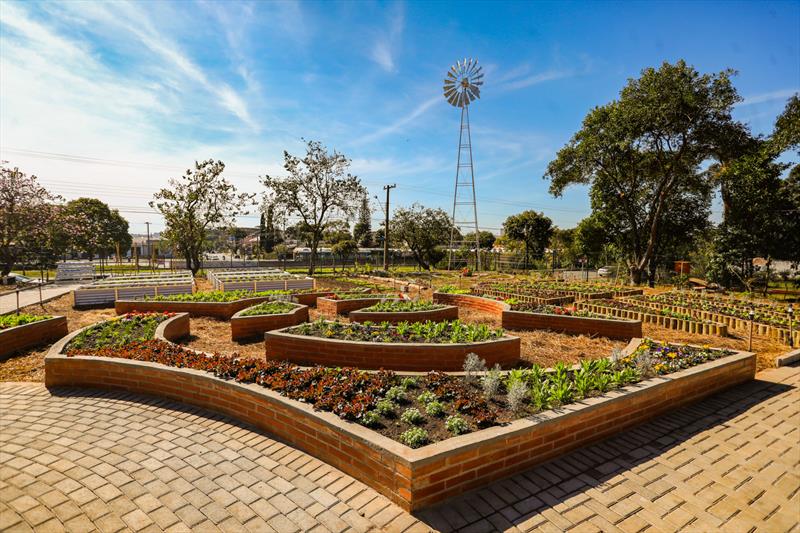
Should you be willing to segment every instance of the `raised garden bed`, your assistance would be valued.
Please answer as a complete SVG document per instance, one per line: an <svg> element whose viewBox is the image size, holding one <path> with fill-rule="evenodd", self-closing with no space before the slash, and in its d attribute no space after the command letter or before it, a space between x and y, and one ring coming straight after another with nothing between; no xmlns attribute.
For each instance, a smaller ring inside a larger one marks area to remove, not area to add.
<svg viewBox="0 0 800 533"><path fill-rule="evenodd" d="M658 312L679 313L700 320L717 322L726 325L729 329L750 330L749 310L754 310L754 333L770 337L784 343L789 344L790 334L794 336L794 345L800 344L800 321L794 319L791 333L789 326L789 319L784 308L770 304L733 299L713 298L681 293L667 293L659 295L641 296L622 300L633 304L648 307Z"/></svg>
<svg viewBox="0 0 800 533"><path fill-rule="evenodd" d="M357 322L362 323L367 322L380 323L387 322L391 324L397 324L403 322L422 322L429 321L438 322L458 319L458 308L454 306L407 301L393 301L379 304L350 312L348 316L351 322Z"/></svg>
<svg viewBox="0 0 800 533"><path fill-rule="evenodd" d="M310 293L276 290L257 293L249 291L223 292L219 291L197 293L177 296L175 300L170 297L154 299L120 300L115 303L115 310L119 315L135 311L146 312L185 312L195 317L201 316L210 317L222 320L228 320L237 312L262 302L272 300L297 300L299 304L309 300L312 295L315 301L316 295Z"/></svg>
<svg viewBox="0 0 800 533"><path fill-rule="evenodd" d="M658 312L648 307L619 300L600 300L602 301L579 302L577 306L590 312L652 323L666 328L678 330L696 334L709 335L728 336L727 325L720 323L693 319L691 316L674 313L667 314Z"/></svg>
<svg viewBox="0 0 800 533"><path fill-rule="evenodd" d="M230 319L232 340L237 341L254 338L263 339L264 332L296 325L308 321L309 317L308 306L287 302L265 302L242 310L234 314Z"/></svg>
<svg viewBox="0 0 800 533"><path fill-rule="evenodd" d="M295 275L282 271L269 268L261 269L218 271L210 271L208 278L215 290L230 291L248 290L252 291L281 290L298 290L303 289L307 290L315 288L315 282L313 278L301 275Z"/></svg>
<svg viewBox="0 0 800 533"><path fill-rule="evenodd" d="M112 306L116 300L139 298L150 296L182 294L192 294L194 287L194 280L190 271L170 273L129 275L112 277L77 288L73 292L73 307L78 308L101 307Z"/></svg>
<svg viewBox="0 0 800 533"><path fill-rule="evenodd" d="M71 349L86 350L109 347L114 348L134 342L156 338L156 334L164 323L174 319L172 325L167 326L169 337L164 337L169 340L189 335L189 322L187 314L151 312L134 312L88 326L69 336L69 342L66 346L67 350ZM185 323L185 332L182 328Z"/></svg>
<svg viewBox="0 0 800 533"><path fill-rule="evenodd" d="M265 333L266 359L291 362L302 365L351 366L363 369L385 369L403 371L426 371L430 370L461 371L467 353L474 353L485 359L490 366L510 367L519 363L521 344L519 338L506 335L500 331L481 326L464 325L457 322L423 323L374 326L319 321L314 323ZM455 329L465 331L463 335L452 334ZM359 340L372 337L374 341ZM468 342L467 337L476 339Z"/></svg>
<svg viewBox="0 0 800 533"><path fill-rule="evenodd" d="M366 294L361 292L357 293L329 294L323 297L317 298L317 310L324 316L328 318L334 319L339 315L347 315L352 311L369 307L374 305L379 302L390 301L400 301L406 298L402 295L394 294Z"/></svg>
<svg viewBox="0 0 800 533"><path fill-rule="evenodd" d="M68 333L66 316L46 316L22 314L0 316L0 360L5 360L15 353L22 350L59 339Z"/></svg>
<svg viewBox="0 0 800 533"><path fill-rule="evenodd" d="M417 510L514 474L755 377L755 354L694 348L668 348L650 344L640 347L638 339L613 363L635 369L643 360L671 365L677 370L608 392L567 403L560 408L543 410L500 426L494 426L413 449L348 419L360 416L398 386L405 395L412 391L418 403L423 392L461 394L437 373L411 384L385 373L369 374L348 369L319 369L297 370L284 364L258 360L236 360L223 356L203 354L168 345L141 345L116 352L108 349L92 355L62 355L62 341L45 358L45 378L47 387L65 386L121 389L139 393L153 394L220 412L256 426L313 455L378 490L406 510ZM555 368L546 379L555 383L566 379L577 385L583 369ZM322 381L331 385L318 388L327 394L315 397L315 383ZM532 375L510 378L534 384ZM402 413L400 424L411 418ZM182 366L165 366L161 361Z"/></svg>
<svg viewBox="0 0 800 533"><path fill-rule="evenodd" d="M456 306L456 307L469 309L490 314L498 318L502 318L502 313L511 309L510 305L498 300L475 295L437 291L432 294L433 303L437 303Z"/></svg>
<svg viewBox="0 0 800 533"><path fill-rule="evenodd" d="M615 339L629 339L642 336L642 324L641 320L620 319L607 315L602 315L580 310L548 306L512 306L512 310L502 311L502 327L511 330L547 330L566 333L599 336Z"/></svg>

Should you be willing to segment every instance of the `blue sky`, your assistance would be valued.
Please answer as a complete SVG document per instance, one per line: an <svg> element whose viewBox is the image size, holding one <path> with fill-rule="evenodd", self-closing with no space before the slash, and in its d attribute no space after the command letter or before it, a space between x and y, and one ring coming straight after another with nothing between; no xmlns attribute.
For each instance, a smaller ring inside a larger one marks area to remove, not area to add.
<svg viewBox="0 0 800 533"><path fill-rule="evenodd" d="M482 97L471 110L480 227L498 231L505 216L530 208L546 212L560 227L572 227L589 212L586 188L571 188L561 199L550 198L542 175L547 164L576 130L588 110L614 99L625 82L646 67L682 58L704 73L736 68L735 84L744 100L735 113L758 133L768 133L789 96L800 89L800 2L545 2L483 3L261 2L21 3L0 1L0 157L34 174L63 197L98 196L123 212L138 233L147 219L158 231L162 221L146 207L153 192L197 159L218 158L226 161L228 177L244 191L261 192L258 175L281 172L283 149L300 154L303 138L320 140L353 159L353 169L375 195L385 183L397 183L392 204L409 205L414 202L451 209L459 114L441 95L441 82L449 66L459 58L477 57L486 71Z"/></svg>

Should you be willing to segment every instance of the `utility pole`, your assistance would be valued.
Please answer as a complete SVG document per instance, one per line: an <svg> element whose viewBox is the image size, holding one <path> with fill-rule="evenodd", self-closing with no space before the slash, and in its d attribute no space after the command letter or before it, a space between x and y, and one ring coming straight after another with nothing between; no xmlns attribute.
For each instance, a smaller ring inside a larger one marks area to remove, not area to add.
<svg viewBox="0 0 800 533"><path fill-rule="evenodd" d="M384 264L383 268L388 271L388 261L389 239L389 219L390 191L392 188L396 188L396 183L391 185L386 185L382 188L386 191L385 218L384 248Z"/></svg>
<svg viewBox="0 0 800 533"><path fill-rule="evenodd" d="M148 260L150 265L151 271L152 269L151 253L150 248L150 222L145 222L147 230L147 242L146 240L147 248Z"/></svg>

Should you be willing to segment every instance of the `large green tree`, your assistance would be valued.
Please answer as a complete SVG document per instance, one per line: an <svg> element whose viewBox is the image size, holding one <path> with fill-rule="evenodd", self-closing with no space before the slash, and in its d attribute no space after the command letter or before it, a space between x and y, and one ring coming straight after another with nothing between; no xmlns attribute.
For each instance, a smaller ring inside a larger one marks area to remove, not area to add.
<svg viewBox="0 0 800 533"><path fill-rule="evenodd" d="M26 174L15 167L11 168L3 164L0 168L0 276L7 276L17 261L35 255L39 255L44 247L51 248L48 244L53 242L53 229L59 225L53 223L59 212L54 203L61 199L40 185L36 176Z"/></svg>
<svg viewBox="0 0 800 533"><path fill-rule="evenodd" d="M195 168L187 170L180 179L170 179L168 188L162 189L154 195L154 199L149 205L159 210L164 218L167 227L161 234L185 260L186 268L196 274L201 267L201 256L207 245L209 230L233 227L236 215L247 214L247 207L252 204L254 195L245 193L237 193L236 187L222 176L225 166L223 161L208 160L195 163Z"/></svg>
<svg viewBox="0 0 800 533"><path fill-rule="evenodd" d="M281 209L288 215L297 215L301 220L303 229L308 238L311 250L309 268L309 275L314 274L318 247L323 238L324 230L334 218L346 218L353 215L358 208L358 200L367 194L358 177L349 174L350 159L335 150L331 153L318 141L307 141L305 157L299 158L284 151L284 167L288 176L282 177L266 175L261 179L267 190L266 195L275 206Z"/></svg>
<svg viewBox="0 0 800 533"><path fill-rule="evenodd" d="M399 208L394 211L390 226L390 238L394 241L399 241L406 245L412 253L419 266L423 269L429 269L444 257L444 252L439 248L449 242L452 224L449 216L441 209L426 208L416 202L409 208Z"/></svg>
<svg viewBox="0 0 800 533"><path fill-rule="evenodd" d="M92 198L81 198L67 202L61 212L60 217L64 224L65 237L70 247L87 255L90 260L97 254L108 255L114 252L118 245L121 251L130 249L132 241L127 220L121 216L118 210L112 209L105 203L98 199Z"/></svg>
<svg viewBox="0 0 800 533"><path fill-rule="evenodd" d="M730 117L733 106L740 99L730 80L732 70L712 74L701 74L682 60L674 64L665 62L658 68L644 69L638 79L630 79L621 92L619 99L594 109L585 117L581 128L548 166L545 177L551 181L550 192L559 197L570 184L590 184L592 212L601 215L603 225L626 256L631 283L640 283L655 259L664 235L663 226L682 196L695 194L707 197L715 182L713 176L703 168L704 163L718 161L734 152L730 139L733 132L742 132L743 128Z"/></svg>
<svg viewBox="0 0 800 533"><path fill-rule="evenodd" d="M532 210L527 210L516 215L509 216L503 224L503 232L506 237L522 242L524 246L524 268L527 269L531 259L541 259L554 231L551 219L542 214Z"/></svg>

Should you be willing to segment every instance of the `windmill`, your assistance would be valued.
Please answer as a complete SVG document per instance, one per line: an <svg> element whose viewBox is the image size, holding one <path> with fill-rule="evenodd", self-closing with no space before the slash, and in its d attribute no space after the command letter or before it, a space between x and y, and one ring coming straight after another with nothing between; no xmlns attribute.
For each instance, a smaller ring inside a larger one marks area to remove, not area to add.
<svg viewBox="0 0 800 533"><path fill-rule="evenodd" d="M448 270L454 267L454 252L463 244L475 248L476 258L476 270L480 270L480 252L474 175L468 105L480 97L480 87L483 83L482 67L479 66L477 60L465 59L451 66L444 81L444 96L451 105L461 108L461 120L452 219L452 223L448 261ZM474 232L475 241L468 243L461 238L465 233L462 229Z"/></svg>

